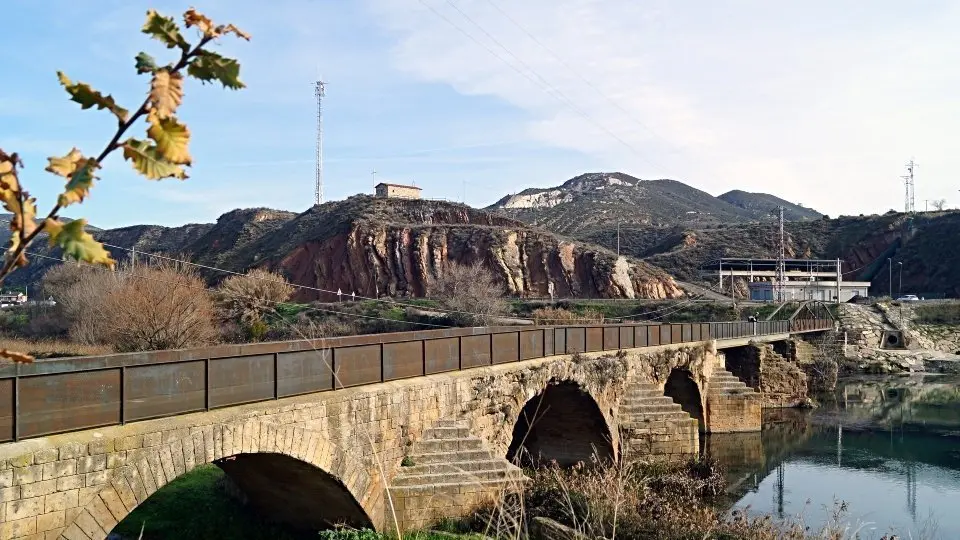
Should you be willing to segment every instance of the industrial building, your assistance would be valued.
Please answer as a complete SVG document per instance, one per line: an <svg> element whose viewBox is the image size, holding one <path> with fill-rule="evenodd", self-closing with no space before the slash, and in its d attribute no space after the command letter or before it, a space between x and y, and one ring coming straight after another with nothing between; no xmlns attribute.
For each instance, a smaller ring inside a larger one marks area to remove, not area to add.
<svg viewBox="0 0 960 540"><path fill-rule="evenodd" d="M783 301L814 300L833 302L845 302L856 296L868 296L870 282L858 281L847 281L843 279L842 263L839 259L833 260L811 259L783 259ZM718 261L703 268L718 279L719 288L722 293L726 285L726 289L732 289L733 280L738 277L748 282L750 301L771 302L777 300L778 277L778 259L722 258Z"/></svg>

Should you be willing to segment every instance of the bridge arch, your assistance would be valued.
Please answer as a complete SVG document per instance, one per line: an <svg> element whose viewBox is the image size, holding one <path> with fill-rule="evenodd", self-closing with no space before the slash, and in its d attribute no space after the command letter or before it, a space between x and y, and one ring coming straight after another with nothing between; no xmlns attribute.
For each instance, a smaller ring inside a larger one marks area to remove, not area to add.
<svg viewBox="0 0 960 540"><path fill-rule="evenodd" d="M566 380L551 382L541 391L525 402L513 427L511 442L506 457L512 462L528 465L536 465L555 461L561 466L572 466L579 462L589 463L594 456L601 461L614 459L617 455L616 442L609 422L596 399L577 382Z"/></svg>
<svg viewBox="0 0 960 540"><path fill-rule="evenodd" d="M205 427L188 437L143 450L125 465L115 470L107 484L80 510L59 537L63 540L86 537L96 540L105 539L115 526L162 487L199 465L216 463L239 486L254 507L260 507L295 527L320 529L338 524L379 528L383 517L381 484L370 477L365 467L319 434L299 427L280 426L257 419Z"/></svg>
<svg viewBox="0 0 960 540"><path fill-rule="evenodd" d="M675 403L679 404L684 411L697 420L700 432L704 432L706 427L704 410L705 411L703 395L693 373L688 369L681 367L672 368L664 384L664 395L673 399Z"/></svg>

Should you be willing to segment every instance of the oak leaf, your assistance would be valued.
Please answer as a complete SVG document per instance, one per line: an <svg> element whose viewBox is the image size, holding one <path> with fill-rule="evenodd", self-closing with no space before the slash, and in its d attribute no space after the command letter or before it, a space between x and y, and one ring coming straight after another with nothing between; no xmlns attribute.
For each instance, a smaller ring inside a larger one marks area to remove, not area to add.
<svg viewBox="0 0 960 540"><path fill-rule="evenodd" d="M220 35L211 19L198 12L193 8L189 8L184 14L185 27L190 28L195 26L207 37L214 38Z"/></svg>
<svg viewBox="0 0 960 540"><path fill-rule="evenodd" d="M78 165L83 158L82 154L75 146L68 154L63 157L47 157L49 163L45 170L54 174L67 178L77 169Z"/></svg>
<svg viewBox="0 0 960 540"><path fill-rule="evenodd" d="M207 51L199 51L197 55L188 65L188 74L203 82L219 81L225 88L236 89L244 88L245 84L239 80L240 65L235 59L227 58L215 53Z"/></svg>
<svg viewBox="0 0 960 540"><path fill-rule="evenodd" d="M178 106L182 103L183 95L183 78L182 74L176 72L172 73L166 69L162 69L155 72L151 84L151 88L149 96L153 110L158 117L162 119L174 114Z"/></svg>
<svg viewBox="0 0 960 540"><path fill-rule="evenodd" d="M71 173L67 182L64 192L59 195L58 200L58 205L62 207L69 206L70 204L82 202L88 194L96 179L95 172L99 165L95 159L88 158L81 162L75 171Z"/></svg>
<svg viewBox="0 0 960 540"><path fill-rule="evenodd" d="M223 34L227 34L232 33L238 37L250 42L251 37L252 36L248 33L241 30L232 24L228 24L223 27Z"/></svg>
<svg viewBox="0 0 960 540"><path fill-rule="evenodd" d="M190 45L183 37L176 23L172 17L162 16L156 10L148 9L146 21L141 31L163 43L169 48L179 47L185 52L189 50Z"/></svg>
<svg viewBox="0 0 960 540"><path fill-rule="evenodd" d="M181 165L191 165L191 160L188 148L190 133L186 125L179 123L175 117L160 118L152 114L147 117L150 124L147 134L155 143L160 156L171 163Z"/></svg>
<svg viewBox="0 0 960 540"><path fill-rule="evenodd" d="M148 73L152 73L158 69L154 58L145 52L140 52L135 57L135 66L138 74Z"/></svg>
<svg viewBox="0 0 960 540"><path fill-rule="evenodd" d="M186 179L187 175L182 167L165 159L160 153L157 147L145 141L130 139L123 144L123 157L131 162L135 170L149 179L154 180L169 178Z"/></svg>
<svg viewBox="0 0 960 540"><path fill-rule="evenodd" d="M110 253L85 230L86 220L80 219L65 223L49 218L45 221L45 228L49 237L50 246L58 246L62 249L64 254L79 261L95 264L99 264L113 268L116 262L110 257Z"/></svg>
<svg viewBox="0 0 960 540"><path fill-rule="evenodd" d="M88 109L95 106L99 109L106 109L110 111L118 118L121 123L127 121L129 114L127 110L119 106L111 95L104 95L98 91L94 90L89 84L79 82L74 84L63 72L58 71L57 74L60 82L71 96L71 100L80 104L82 109Z"/></svg>

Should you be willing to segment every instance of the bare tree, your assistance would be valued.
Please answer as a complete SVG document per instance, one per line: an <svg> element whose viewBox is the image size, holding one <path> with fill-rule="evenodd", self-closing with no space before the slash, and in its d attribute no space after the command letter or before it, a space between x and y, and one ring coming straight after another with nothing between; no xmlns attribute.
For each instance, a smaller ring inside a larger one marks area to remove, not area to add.
<svg viewBox="0 0 960 540"><path fill-rule="evenodd" d="M946 205L946 200L941 198L941 199L936 200L932 201L932 204L934 208L938 211L943 211L943 210Z"/></svg>
<svg viewBox="0 0 960 540"><path fill-rule="evenodd" d="M203 281L194 271L182 266L140 267L125 279L119 288L107 294L103 303L106 341L120 352L171 349L208 345L215 342L218 334L214 321L214 305Z"/></svg>
<svg viewBox="0 0 960 540"><path fill-rule="evenodd" d="M253 269L245 275L232 276L223 281L216 291L214 296L220 317L224 320L233 320L245 326L262 321L265 313L272 312L277 304L287 301L292 294L294 289L282 275L259 269Z"/></svg>
<svg viewBox="0 0 960 540"><path fill-rule="evenodd" d="M53 298L66 321L71 339L79 343L89 345L105 343L106 311L104 304L107 297L122 286L126 276L119 272L111 272L102 268L84 265L66 263L54 267L47 271L43 279L43 287L44 295Z"/></svg>
<svg viewBox="0 0 960 540"><path fill-rule="evenodd" d="M439 274L428 281L429 296L439 299L442 308L449 311L448 316L459 324L475 326L488 326L495 316L503 313L507 307L504 299L505 289L496 279L493 273L480 262L465 265L450 261L446 264Z"/></svg>

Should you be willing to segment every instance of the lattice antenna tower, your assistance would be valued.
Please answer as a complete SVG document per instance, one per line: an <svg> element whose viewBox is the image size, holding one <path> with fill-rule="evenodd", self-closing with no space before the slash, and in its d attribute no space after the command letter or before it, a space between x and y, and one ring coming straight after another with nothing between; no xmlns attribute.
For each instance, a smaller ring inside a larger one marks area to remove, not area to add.
<svg viewBox="0 0 960 540"><path fill-rule="evenodd" d="M915 212L915 194L914 173L916 166L912 158L906 165L907 170L907 174L900 177L904 180L905 190L905 212L911 214Z"/></svg>
<svg viewBox="0 0 960 540"><path fill-rule="evenodd" d="M781 205L776 208L778 217L778 225L779 233L777 257L777 263L775 281L775 290L777 302L782 303L785 299L785 245L784 222L784 207Z"/></svg>
<svg viewBox="0 0 960 540"><path fill-rule="evenodd" d="M315 82L315 95L317 103L317 128L316 153L315 204L319 205L323 203L324 196L323 187L323 129L322 102L325 95L325 89L326 83L320 79Z"/></svg>

